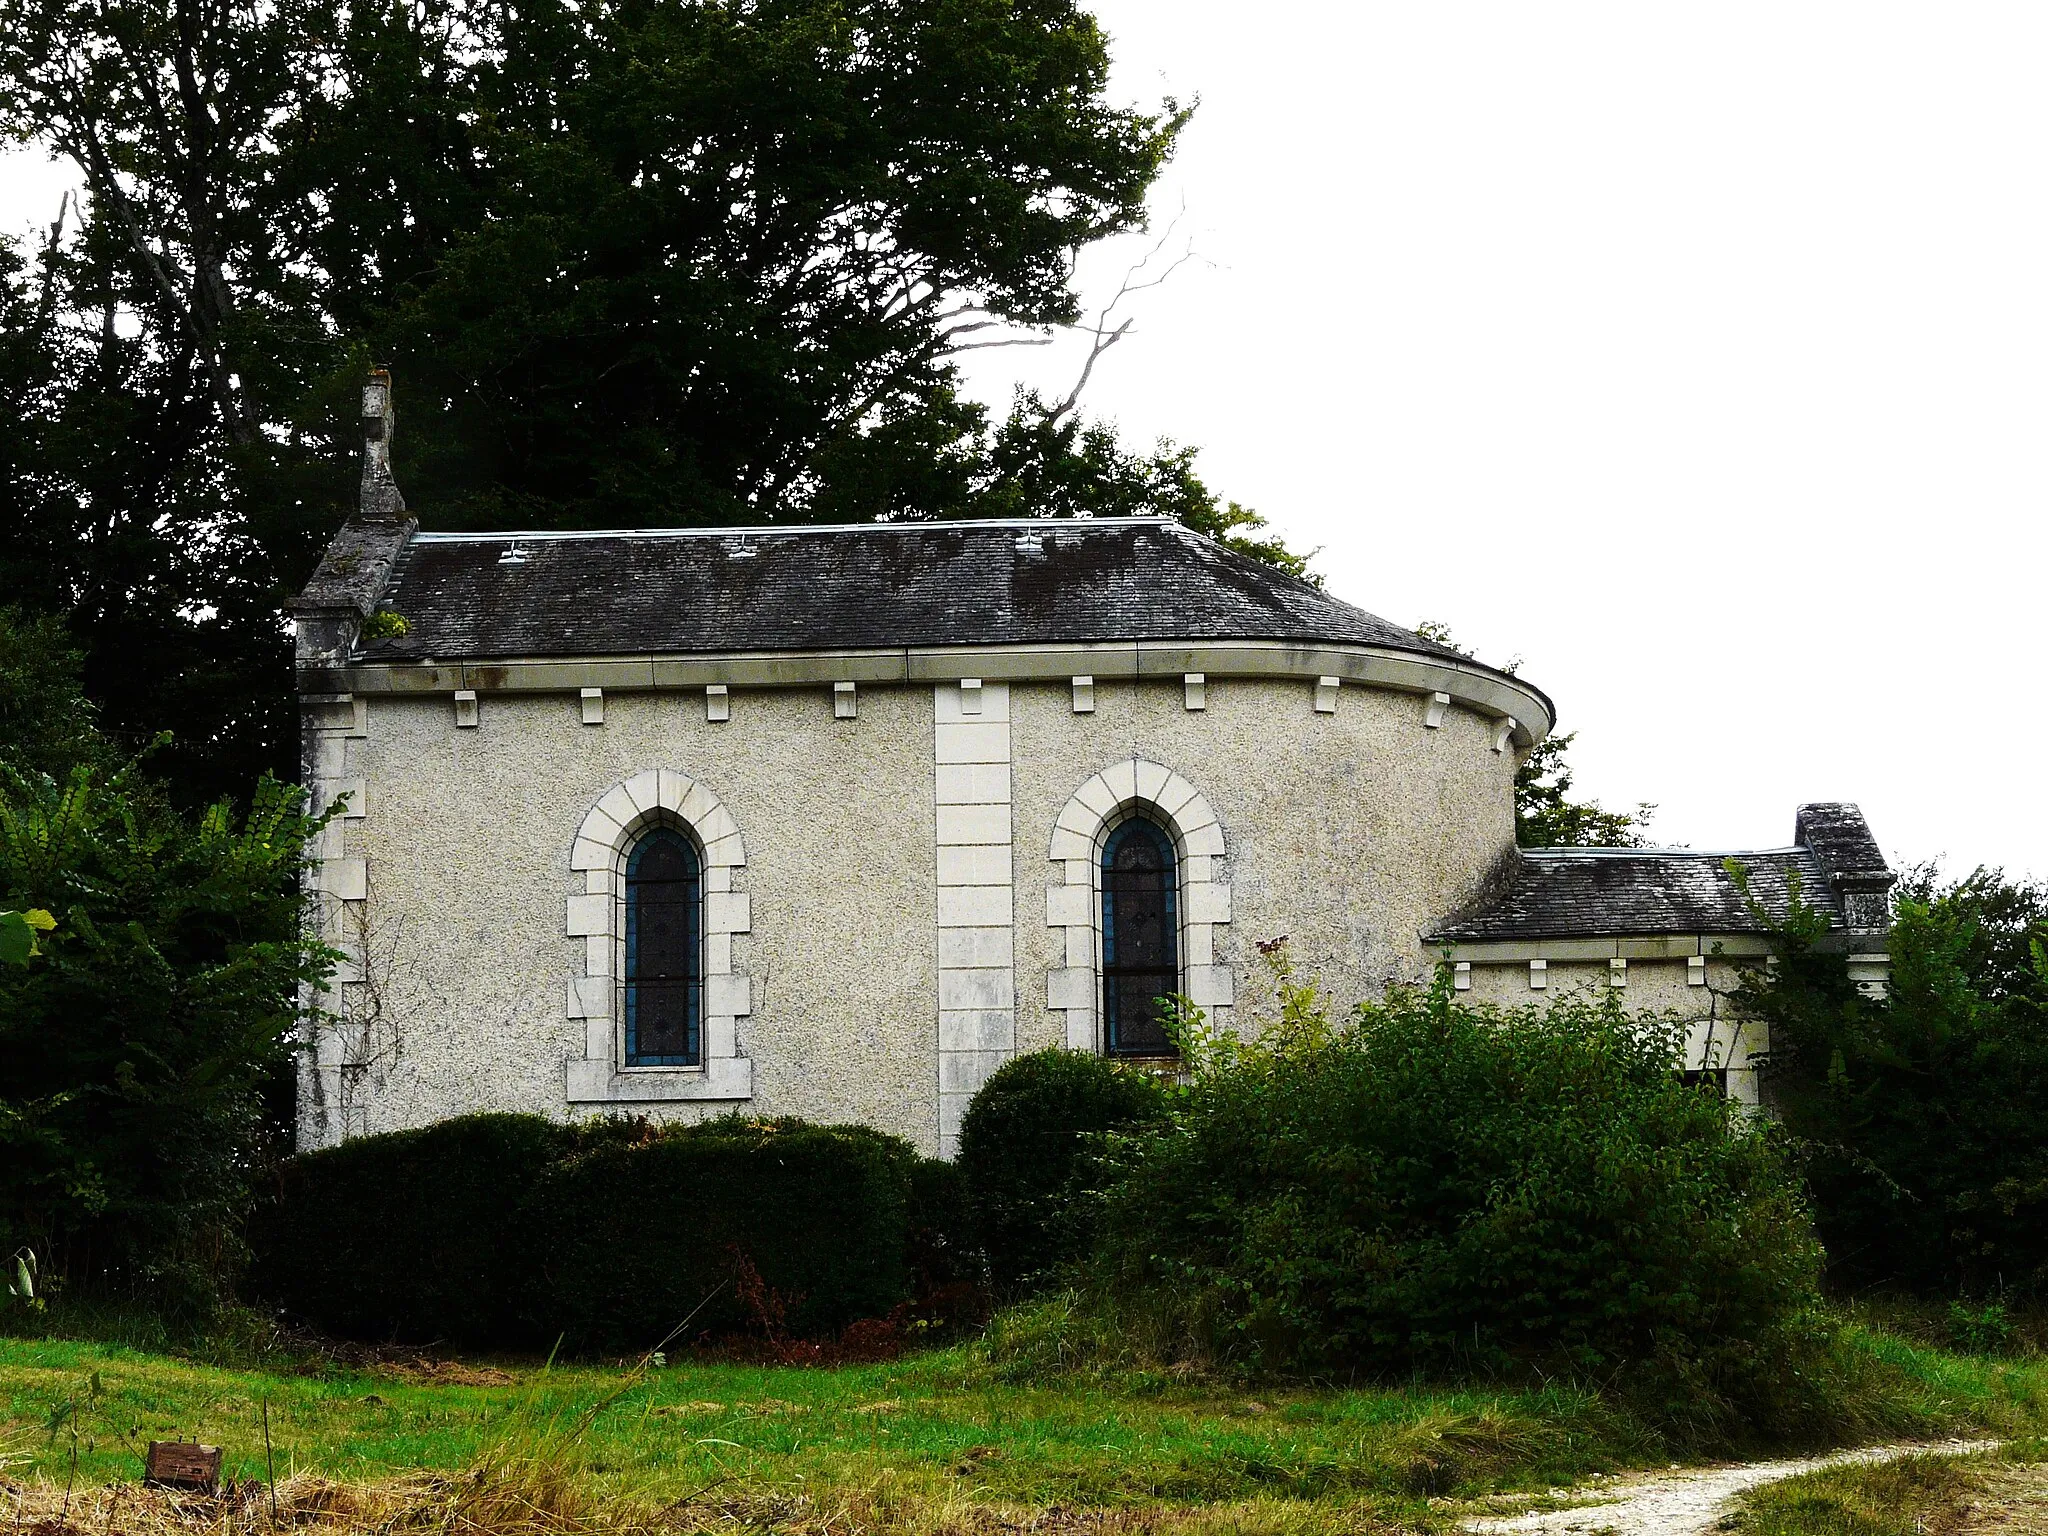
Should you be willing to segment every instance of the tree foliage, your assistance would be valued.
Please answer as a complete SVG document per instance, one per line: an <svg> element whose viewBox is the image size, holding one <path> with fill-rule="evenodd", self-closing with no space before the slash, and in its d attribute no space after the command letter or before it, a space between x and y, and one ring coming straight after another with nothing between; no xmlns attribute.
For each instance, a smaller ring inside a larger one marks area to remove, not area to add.
<svg viewBox="0 0 2048 1536"><path fill-rule="evenodd" d="M1985 868L1947 884L1925 867L1909 872L1894 890L1890 982L1884 997L1869 996L1855 982L1825 912L1800 902L1776 929L1777 965L1748 974L1735 1001L1743 1013L1768 1025L1770 1042L1763 1083L1777 1111L1807 1145L1807 1173L1832 1275L1847 1286L1899 1285L1931 1294L2048 1295L2048 922L2048 885L2013 881Z"/></svg>
<svg viewBox="0 0 2048 1536"><path fill-rule="evenodd" d="M312 828L298 790L263 780L243 814L223 802L192 816L173 811L136 762L112 768L103 743L58 773L0 761L0 908L51 914L32 964L0 971L0 1245L30 1244L78 1281L152 1284L160 1301L208 1296L233 1252L233 1226L246 1202L264 1132L261 1096L267 1078L286 1064L299 1016L299 990L322 974L327 954L302 936L297 876ZM0 674L0 714L50 703L41 686L15 686L41 627L0 622L0 650L15 663ZM68 736L60 714L52 740L15 747L15 761L51 758ZM61 677L65 660L58 652L49 671Z"/></svg>
<svg viewBox="0 0 2048 1536"><path fill-rule="evenodd" d="M959 395L954 361L966 349L1077 318L1070 277L1078 248L1143 223L1145 198L1186 118L1178 104L1130 108L1108 98L1106 40L1075 0L639 0L407 3L0 0L0 125L75 162L88 187L83 208L37 252L0 255L0 350L20 441L0 450L0 579L25 602L65 616L88 650L87 685L130 744L179 729L159 768L193 801L291 767L288 647L279 611L346 510L355 442L354 387L368 361L392 365L400 384L399 480L429 527L666 526L760 521L1147 511L1179 515L1264 557L1292 560L1247 512L1208 493L1186 449L1125 450L1110 429L1025 396L1002 423Z"/></svg>
<svg viewBox="0 0 2048 1536"><path fill-rule="evenodd" d="M1651 821L1656 806L1645 802L1631 812L1609 811L1596 800L1577 801L1570 797L1574 775L1566 756L1577 733L1549 736L1532 750L1517 769L1515 780L1516 835L1519 847L1638 847L1648 842L1642 833Z"/></svg>

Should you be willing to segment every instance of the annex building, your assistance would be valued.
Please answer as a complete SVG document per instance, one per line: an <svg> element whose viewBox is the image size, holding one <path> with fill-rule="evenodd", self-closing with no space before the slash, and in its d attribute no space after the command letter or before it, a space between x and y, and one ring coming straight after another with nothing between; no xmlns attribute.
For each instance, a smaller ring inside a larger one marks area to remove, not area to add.
<svg viewBox="0 0 2048 1536"><path fill-rule="evenodd" d="M343 954L301 1074L300 1139L308 1147L483 1109L686 1118L732 1111L870 1123L947 1155L973 1091L1012 1054L1052 1046L1141 1058L1169 1052L1155 999L1185 994L1225 1026L1247 1021L1263 982L1257 944L1280 937L1341 1003L1427 976L1446 957L1474 997L1521 1003L1579 987L1627 988L1630 1006L1682 1009L1693 1021L1687 1063L1753 1101L1755 1041L1726 1018L1734 962L1763 952L1760 927L1716 851L1515 849L1513 775L1555 720L1542 691L1161 519L552 533L420 533L389 475L389 383L366 388L364 498L295 602L305 778L321 801L346 800L313 852L320 924ZM1793 887L1834 914L1867 981L1881 985L1888 868L1853 805L1801 807L1790 847L1740 853L1755 897L1781 911Z"/></svg>

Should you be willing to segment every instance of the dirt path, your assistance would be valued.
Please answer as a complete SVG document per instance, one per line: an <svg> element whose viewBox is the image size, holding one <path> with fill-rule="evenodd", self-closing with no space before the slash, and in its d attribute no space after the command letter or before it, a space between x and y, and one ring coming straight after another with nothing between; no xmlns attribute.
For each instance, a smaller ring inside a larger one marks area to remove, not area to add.
<svg viewBox="0 0 2048 1536"><path fill-rule="evenodd" d="M1611 1531L1616 1536L1698 1536L1711 1531L1733 1496L1760 1485L1824 1467L1881 1461L1919 1452L1960 1454L1992 1448L1996 1441L1955 1441L1870 1447L1818 1457L1694 1469L1618 1478L1599 1487L1576 1490L1600 1502L1512 1517L1481 1517L1465 1521L1467 1532L1506 1536L1516 1533L1544 1533L1548 1536L1590 1536Z"/></svg>

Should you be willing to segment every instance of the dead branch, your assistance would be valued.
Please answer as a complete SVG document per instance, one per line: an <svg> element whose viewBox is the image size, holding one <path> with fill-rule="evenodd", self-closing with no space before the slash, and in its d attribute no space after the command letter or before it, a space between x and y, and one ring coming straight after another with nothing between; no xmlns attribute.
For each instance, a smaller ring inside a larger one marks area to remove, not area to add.
<svg viewBox="0 0 2048 1536"><path fill-rule="evenodd" d="M1173 240L1186 212L1185 204L1159 238L1140 260L1128 268L1115 294L1097 313L1093 324L1071 327L1089 334L1091 344L1075 385L1047 417L1048 423L1057 423L1075 410L1101 356L1131 331L1135 316L1111 324L1117 310L1130 296L1163 285L1183 266L1197 257L1190 237L1178 255L1153 277L1143 275Z"/></svg>

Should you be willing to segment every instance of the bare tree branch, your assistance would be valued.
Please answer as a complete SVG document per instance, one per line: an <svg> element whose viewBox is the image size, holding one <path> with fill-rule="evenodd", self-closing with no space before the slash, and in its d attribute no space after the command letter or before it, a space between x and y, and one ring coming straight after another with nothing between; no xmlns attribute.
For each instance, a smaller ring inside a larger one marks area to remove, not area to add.
<svg viewBox="0 0 2048 1536"><path fill-rule="evenodd" d="M978 342L953 344L946 347L943 355L951 356L969 351L1013 347L1050 346L1056 338L1050 337L1017 336Z"/></svg>
<svg viewBox="0 0 2048 1536"><path fill-rule="evenodd" d="M1047 417L1048 424L1059 422L1075 410L1101 356L1131 331L1135 316L1111 325L1115 312L1131 295L1161 286L1188 262L1197 258L1191 238L1176 257L1152 278L1141 275L1173 240L1186 211L1184 205L1149 251L1127 270L1114 296L1099 310L1092 325L1073 327L1087 332L1092 340L1076 384Z"/></svg>

